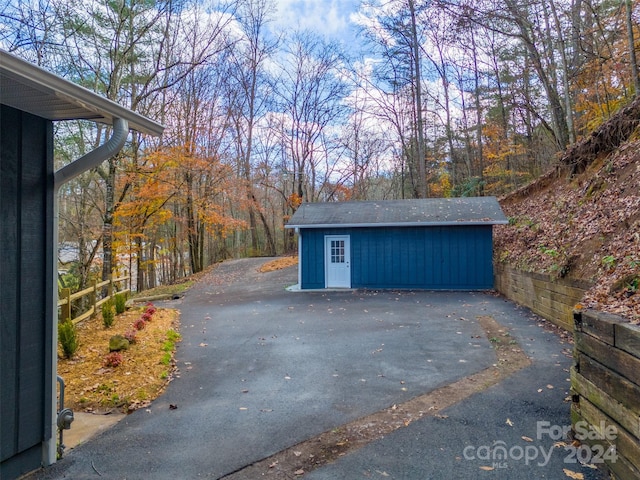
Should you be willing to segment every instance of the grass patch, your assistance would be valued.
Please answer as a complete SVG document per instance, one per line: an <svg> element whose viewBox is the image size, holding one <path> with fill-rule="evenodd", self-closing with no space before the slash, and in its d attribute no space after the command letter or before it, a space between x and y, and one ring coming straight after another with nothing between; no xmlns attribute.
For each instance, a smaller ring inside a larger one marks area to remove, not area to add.
<svg viewBox="0 0 640 480"><path fill-rule="evenodd" d="M160 363L165 366L169 366L171 362L172 358L172 356L170 352L166 352L162 357L160 360Z"/></svg>

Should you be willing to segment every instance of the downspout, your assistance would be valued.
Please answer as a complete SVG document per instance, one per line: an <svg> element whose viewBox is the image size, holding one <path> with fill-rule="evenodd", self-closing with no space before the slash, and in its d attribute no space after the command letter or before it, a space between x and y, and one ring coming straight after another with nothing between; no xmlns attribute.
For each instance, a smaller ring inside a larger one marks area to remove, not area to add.
<svg viewBox="0 0 640 480"><path fill-rule="evenodd" d="M103 161L115 155L121 150L125 143L129 133L128 121L116 117L113 122L113 130L112 135L109 140L100 146L84 155L80 158L55 172L54 177L54 187L56 196L60 187L65 183L85 172L100 165Z"/></svg>
<svg viewBox="0 0 640 480"><path fill-rule="evenodd" d="M53 281L52 285L56 286L58 280L57 276L58 268L57 260L58 244L59 214L58 196L61 186L83 173L96 167L109 158L115 155L123 148L129 133L129 128L127 120L119 118L114 118L112 135L106 142L73 162L63 167L54 173L53 199L54 203L53 236ZM57 393L57 376L58 310L58 290L54 287L53 306L54 317L52 321L53 325L52 344L52 376L50 380L51 398L55 400L51 402L52 436L43 442L43 466L55 464L57 457L57 437L54 432L58 431Z"/></svg>

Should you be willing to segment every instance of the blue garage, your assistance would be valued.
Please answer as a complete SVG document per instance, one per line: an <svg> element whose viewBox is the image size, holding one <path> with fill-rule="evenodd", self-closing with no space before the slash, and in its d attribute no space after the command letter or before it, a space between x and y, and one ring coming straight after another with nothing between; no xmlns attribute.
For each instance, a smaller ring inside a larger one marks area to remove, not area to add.
<svg viewBox="0 0 640 480"><path fill-rule="evenodd" d="M287 228L295 228L298 235L299 267L299 289L347 288L462 290L483 290L493 288L492 237L493 225L508 223L495 197L469 197L465 198L440 198L401 200L322 203L303 203L289 221Z"/></svg>

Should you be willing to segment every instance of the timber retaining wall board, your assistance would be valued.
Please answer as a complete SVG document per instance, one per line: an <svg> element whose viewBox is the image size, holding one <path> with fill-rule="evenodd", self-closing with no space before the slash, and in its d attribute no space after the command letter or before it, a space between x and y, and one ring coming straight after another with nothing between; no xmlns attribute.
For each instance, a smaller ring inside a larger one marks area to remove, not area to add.
<svg viewBox="0 0 640 480"><path fill-rule="evenodd" d="M569 331L573 330L573 311L591 285L587 282L569 279L555 278L550 275L522 271L500 264L494 265L495 287L500 293L519 304L527 307L537 314L557 325Z"/></svg>
<svg viewBox="0 0 640 480"><path fill-rule="evenodd" d="M573 395L572 412L572 422L586 421L594 431L601 433L603 425L615 433L606 438L592 440L592 445L598 444L615 450L615 456L603 459L615 477L624 480L631 479L635 480L640 479L640 326L630 324L623 319L614 315L588 310L574 312L575 330L574 366L571 372L571 383Z"/></svg>

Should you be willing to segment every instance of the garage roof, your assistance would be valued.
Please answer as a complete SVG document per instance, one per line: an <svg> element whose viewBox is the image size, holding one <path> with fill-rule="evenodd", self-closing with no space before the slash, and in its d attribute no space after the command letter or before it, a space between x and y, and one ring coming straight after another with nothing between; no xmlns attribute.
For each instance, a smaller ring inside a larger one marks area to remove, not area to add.
<svg viewBox="0 0 640 480"><path fill-rule="evenodd" d="M439 198L375 201L364 201L321 203L302 203L285 228L372 227L415 226L477 225L508 224L508 221L495 197L465 197L461 198Z"/></svg>
<svg viewBox="0 0 640 480"><path fill-rule="evenodd" d="M139 132L157 136L162 134L165 127L93 92L4 51L0 49L0 103L53 121L85 119L110 124L117 118L126 120L130 128Z"/></svg>

